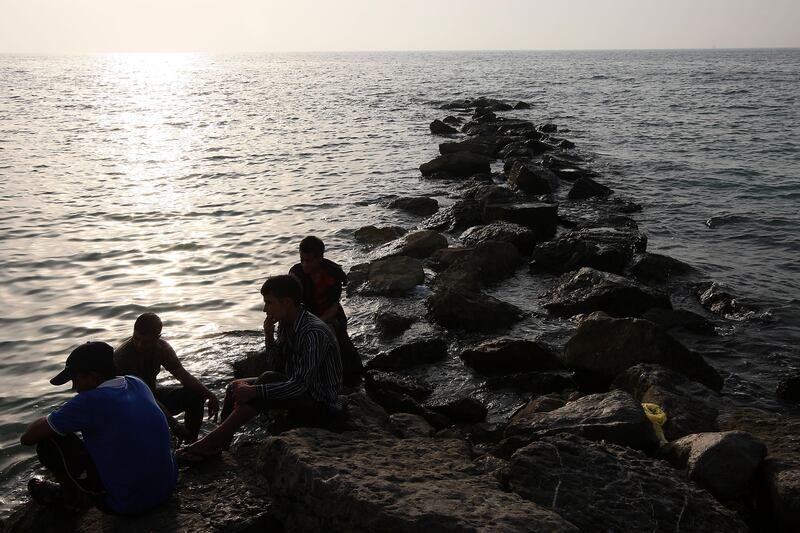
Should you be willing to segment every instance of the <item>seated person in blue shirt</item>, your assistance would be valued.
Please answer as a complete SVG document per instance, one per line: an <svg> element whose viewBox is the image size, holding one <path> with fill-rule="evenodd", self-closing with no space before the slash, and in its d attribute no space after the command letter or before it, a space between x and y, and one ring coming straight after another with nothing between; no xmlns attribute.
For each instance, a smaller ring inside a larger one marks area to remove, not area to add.
<svg viewBox="0 0 800 533"><path fill-rule="evenodd" d="M40 462L57 480L58 484L38 479L31 479L28 488L34 500L73 511L81 511L91 504L106 512L118 514L138 514L163 502L172 494L177 480L177 471L170 445L170 434L166 419L148 386L138 378L131 376L116 376L112 346L102 342L88 342L76 348L67 358L64 370L51 380L52 385L62 385L71 380L76 395L48 416L34 421L20 437L22 445L35 445Z"/></svg>
<svg viewBox="0 0 800 533"><path fill-rule="evenodd" d="M291 275L281 275L268 278L261 289L266 317L264 323L268 362L272 370L264 373L258 378L235 380L228 388L222 412L223 421L217 428L195 443L180 450L177 457L185 464L198 463L228 448L236 431L259 413L272 409L286 409L304 417L324 418L338 412L338 398L342 385L342 365L335 335L325 323L302 306L302 290L298 281ZM278 327L277 340L275 336L276 323Z"/></svg>

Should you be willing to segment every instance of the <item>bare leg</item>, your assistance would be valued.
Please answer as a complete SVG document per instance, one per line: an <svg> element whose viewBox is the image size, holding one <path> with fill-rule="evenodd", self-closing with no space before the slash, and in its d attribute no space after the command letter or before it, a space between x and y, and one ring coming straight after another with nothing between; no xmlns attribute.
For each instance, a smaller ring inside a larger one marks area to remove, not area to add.
<svg viewBox="0 0 800 533"><path fill-rule="evenodd" d="M204 408L205 404L205 399L201 397L197 397L197 401L188 406L184 414L184 424L188 434L187 443L192 443L196 441L198 437L201 425L203 421Z"/></svg>
<svg viewBox="0 0 800 533"><path fill-rule="evenodd" d="M198 441L183 449L188 452L203 455L215 453L225 449L228 449L236 431L257 415L259 411L255 408L246 404L239 404L223 422L218 427Z"/></svg>

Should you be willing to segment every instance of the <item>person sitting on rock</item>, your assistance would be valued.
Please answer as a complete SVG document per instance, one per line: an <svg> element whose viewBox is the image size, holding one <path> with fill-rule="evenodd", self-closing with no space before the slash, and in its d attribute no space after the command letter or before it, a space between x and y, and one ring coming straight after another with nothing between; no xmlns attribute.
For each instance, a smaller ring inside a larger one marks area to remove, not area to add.
<svg viewBox="0 0 800 533"><path fill-rule="evenodd" d="M182 366L174 350L168 342L160 338L163 326L160 317L153 313L144 313L137 318L134 324L133 335L118 346L114 353L115 364L120 374L133 375L141 379L149 386L166 417L173 434L181 441L192 442L197 440L203 419L203 409L207 399L209 418L216 417L219 410L219 402L216 396ZM157 386L156 379L163 366L181 385ZM184 423L180 424L174 417L184 412Z"/></svg>
<svg viewBox="0 0 800 533"><path fill-rule="evenodd" d="M360 382L364 369L360 357L347 332L347 317L340 303L343 286L347 283L346 275L340 266L324 257L325 247L323 241L314 236L307 236L299 244L300 262L290 269L290 273L300 281L303 289L303 303L306 309L321 319L332 328L338 341L342 360L344 386L356 386Z"/></svg>
<svg viewBox="0 0 800 533"><path fill-rule="evenodd" d="M177 478L177 469L170 445L170 434L166 420L151 391L144 382L133 376L117 376L113 359L113 348L104 342L88 342L74 349L67 358L65 368L50 381L54 385L62 385L71 380L77 395L49 415L33 422L20 437L22 445L35 445L40 462L58 480L58 484L36 478L29 480L28 489L35 501L71 511L82 511L92 504L106 512L124 514L140 513L165 501L173 492Z"/></svg>
<svg viewBox="0 0 800 533"><path fill-rule="evenodd" d="M274 409L287 409L292 417L306 420L323 421L339 414L339 395L342 385L342 369L338 345L332 331L321 319L304 309L302 302L302 288L296 279L288 274L268 278L261 288L265 315L264 328L269 370L259 377L235 380L228 386L222 413L222 421L217 428L192 445L182 448L178 454L179 461L185 464L199 463L229 447L236 431L259 413ZM276 323L278 327L276 339L275 330Z"/></svg>

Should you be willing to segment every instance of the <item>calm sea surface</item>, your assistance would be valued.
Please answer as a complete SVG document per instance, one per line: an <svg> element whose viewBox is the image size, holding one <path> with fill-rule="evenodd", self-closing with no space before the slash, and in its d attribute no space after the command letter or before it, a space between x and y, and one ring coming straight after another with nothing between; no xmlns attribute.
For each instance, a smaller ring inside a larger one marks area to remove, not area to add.
<svg viewBox="0 0 800 533"><path fill-rule="evenodd" d="M312 232L326 240L330 257L349 268L367 254L352 241L352 230L367 224L417 224L379 203L392 195L427 194L446 204L454 199L445 185L420 179L417 166L435 155L439 139L429 135L428 122L445 114L436 107L450 99L483 95L531 102L534 109L505 115L557 123L615 191L645 205L635 217L649 237L649 249L686 261L761 310L755 315L720 325L721 336L708 345L710 362L729 376L725 386L732 396L778 410L773 390L780 376L800 368L800 50L749 50L583 52L312 54L227 57L197 55L107 55L72 57L0 56L0 492L0 514L17 502L35 461L17 440L27 423L48 413L72 393L48 384L73 346L90 339L117 343L130 333L135 316L148 309L165 319L165 334L188 367L219 393L231 374L229 363L259 344L260 284L268 274L282 273L295 262L298 239ZM557 321L542 319L535 302L541 287L523 272L500 295L530 309L535 317L519 327L524 335L559 328ZM379 349L370 321L380 301L352 299L344 302L352 318L352 333L366 355ZM439 375L441 390L483 391L450 364L452 372Z"/></svg>

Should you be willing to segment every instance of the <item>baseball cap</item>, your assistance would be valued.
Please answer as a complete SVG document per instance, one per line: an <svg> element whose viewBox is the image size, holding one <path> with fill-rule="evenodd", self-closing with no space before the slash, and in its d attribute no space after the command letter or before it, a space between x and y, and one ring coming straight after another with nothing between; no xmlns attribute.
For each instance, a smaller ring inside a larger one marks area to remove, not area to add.
<svg viewBox="0 0 800 533"><path fill-rule="evenodd" d="M57 375L50 380L51 385L61 385L73 379L76 374L95 371L103 375L115 375L116 371L113 358L113 349L109 344L102 342L86 342L73 350L68 357L65 364L65 368Z"/></svg>

